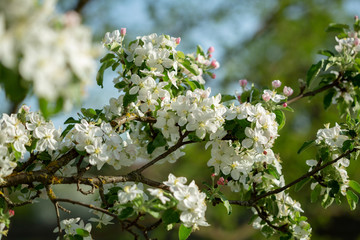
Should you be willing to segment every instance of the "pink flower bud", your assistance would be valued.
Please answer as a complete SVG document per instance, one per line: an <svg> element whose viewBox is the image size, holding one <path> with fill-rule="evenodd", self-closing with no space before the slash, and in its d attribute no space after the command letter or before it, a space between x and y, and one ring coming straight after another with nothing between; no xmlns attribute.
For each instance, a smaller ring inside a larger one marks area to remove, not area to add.
<svg viewBox="0 0 360 240"><path fill-rule="evenodd" d="M181 38L179 36L178 38L176 38L175 42L177 43L175 44L180 44L181 40Z"/></svg>
<svg viewBox="0 0 360 240"><path fill-rule="evenodd" d="M215 50L213 46L212 46L210 47L209 47L207 52L210 53L214 52Z"/></svg>
<svg viewBox="0 0 360 240"><path fill-rule="evenodd" d="M211 76L212 79L215 79L216 78L216 74L213 73Z"/></svg>
<svg viewBox="0 0 360 240"><path fill-rule="evenodd" d="M10 208L9 213L9 214L11 217L15 215L15 214L14 210L11 210Z"/></svg>
<svg viewBox="0 0 360 240"><path fill-rule="evenodd" d="M215 173L212 173L211 176L213 178L216 176Z"/></svg>
<svg viewBox="0 0 360 240"><path fill-rule="evenodd" d="M121 36L125 36L126 34L126 28L121 28L120 32Z"/></svg>
<svg viewBox="0 0 360 240"><path fill-rule="evenodd" d="M240 103L242 103L241 100L241 95L238 95L237 98Z"/></svg>
<svg viewBox="0 0 360 240"><path fill-rule="evenodd" d="M239 83L241 87L246 87L247 83L248 83L246 79L243 79L239 80Z"/></svg>
<svg viewBox="0 0 360 240"><path fill-rule="evenodd" d="M22 108L22 110L28 113L29 113L30 109L30 107L25 105L24 105L20 108Z"/></svg>
<svg viewBox="0 0 360 240"><path fill-rule="evenodd" d="M270 94L266 92L266 94L265 92L262 96L262 99L266 102L267 102L271 99L271 95Z"/></svg>
<svg viewBox="0 0 360 240"><path fill-rule="evenodd" d="M285 86L283 90L284 95L287 96L287 97L292 95L293 93L293 89L290 87Z"/></svg>
<svg viewBox="0 0 360 240"><path fill-rule="evenodd" d="M224 185L225 183L225 181L223 177L220 177L218 181L217 182L218 185Z"/></svg>
<svg viewBox="0 0 360 240"><path fill-rule="evenodd" d="M208 54L208 57L211 58L212 58L212 54Z"/></svg>
<svg viewBox="0 0 360 240"><path fill-rule="evenodd" d="M283 105L281 106L286 107L288 106L286 102L284 103L283 104Z"/></svg>
<svg viewBox="0 0 360 240"><path fill-rule="evenodd" d="M165 98L166 97L164 97L159 98L161 99L162 102Z"/></svg>
<svg viewBox="0 0 360 240"><path fill-rule="evenodd" d="M279 80L274 80L273 82L272 80L272 85L274 89L275 89L281 86L281 81Z"/></svg>
<svg viewBox="0 0 360 240"><path fill-rule="evenodd" d="M354 16L354 20L357 21L359 20L359 18L356 14L356 16Z"/></svg>
<svg viewBox="0 0 360 240"><path fill-rule="evenodd" d="M354 41L354 46L358 46L360 42L358 38L355 38Z"/></svg>
<svg viewBox="0 0 360 240"><path fill-rule="evenodd" d="M211 68L212 67L215 69L219 68L220 65L219 62L215 61L217 60L212 60L211 64Z"/></svg>

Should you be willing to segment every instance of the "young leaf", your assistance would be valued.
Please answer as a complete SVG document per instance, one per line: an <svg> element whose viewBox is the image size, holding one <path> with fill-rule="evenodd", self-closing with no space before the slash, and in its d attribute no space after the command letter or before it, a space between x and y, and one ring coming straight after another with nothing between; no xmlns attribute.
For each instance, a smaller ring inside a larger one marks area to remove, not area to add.
<svg viewBox="0 0 360 240"><path fill-rule="evenodd" d="M335 96L336 90L334 90L333 88L329 90L325 95L323 101L325 111L330 105L331 105L334 94Z"/></svg>
<svg viewBox="0 0 360 240"><path fill-rule="evenodd" d="M84 237L88 237L90 235L88 231L84 230L85 229L78 228L77 230L76 228L76 233L81 236Z"/></svg>
<svg viewBox="0 0 360 240"><path fill-rule="evenodd" d="M346 197L351 210L355 210L359 199L358 197L353 191L349 190L346 193Z"/></svg>
<svg viewBox="0 0 360 240"><path fill-rule="evenodd" d="M319 53L318 54L330 57L335 55L330 51L328 50L321 50L317 52Z"/></svg>
<svg viewBox="0 0 360 240"><path fill-rule="evenodd" d="M179 229L179 240L185 240L190 236L192 229L192 228L185 227L182 223Z"/></svg>
<svg viewBox="0 0 360 240"><path fill-rule="evenodd" d="M278 125L278 130L281 130L285 124L286 120L285 115L281 110L275 110L274 112L276 116L276 122L277 122L279 126Z"/></svg>
<svg viewBox="0 0 360 240"><path fill-rule="evenodd" d="M307 73L306 80L307 87L309 87L311 83L311 82L319 73L321 68L322 68L324 61L322 60L317 63L312 65L310 68Z"/></svg>
<svg viewBox="0 0 360 240"><path fill-rule="evenodd" d="M232 207L231 205L223 193L219 192L218 193L218 194L220 198L223 203L225 208L226 208L228 216L229 215L232 213Z"/></svg>
<svg viewBox="0 0 360 240"><path fill-rule="evenodd" d="M326 30L326 32L336 32L341 33L339 32L344 32L344 29L349 29L349 26L346 24L331 23L331 25L330 23Z"/></svg>
<svg viewBox="0 0 360 240"><path fill-rule="evenodd" d="M64 124L75 123L80 123L80 120L76 120L72 117L68 118L64 123Z"/></svg>
<svg viewBox="0 0 360 240"><path fill-rule="evenodd" d="M350 180L349 183L349 187L350 187L355 191L359 193L360 193L360 184L354 180Z"/></svg>
<svg viewBox="0 0 360 240"><path fill-rule="evenodd" d="M133 215L135 211L134 210L132 207L126 207L126 208L122 210L119 216L118 216L120 220L123 220Z"/></svg>
<svg viewBox="0 0 360 240"><path fill-rule="evenodd" d="M162 218L163 223L166 224L176 223L180 221L180 215L179 211L176 210L172 208L170 209L168 209L163 213Z"/></svg>
<svg viewBox="0 0 360 240"><path fill-rule="evenodd" d="M320 196L321 191L321 187L318 183L311 193L311 203L315 203L318 199L319 195Z"/></svg>
<svg viewBox="0 0 360 240"><path fill-rule="evenodd" d="M310 140L312 141L308 141L304 142L304 143L300 148L297 153L298 154L299 154L303 151L311 146L312 146L315 141L316 140Z"/></svg>
<svg viewBox="0 0 360 240"><path fill-rule="evenodd" d="M225 102L229 101L237 99L236 98L236 97L232 95L222 95L221 98L221 102Z"/></svg>

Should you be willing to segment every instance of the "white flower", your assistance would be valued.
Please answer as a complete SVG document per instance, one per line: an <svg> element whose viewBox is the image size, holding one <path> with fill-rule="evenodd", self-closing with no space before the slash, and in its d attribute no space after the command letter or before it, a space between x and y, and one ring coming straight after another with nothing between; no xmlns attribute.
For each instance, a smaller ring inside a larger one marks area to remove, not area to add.
<svg viewBox="0 0 360 240"><path fill-rule="evenodd" d="M118 190L118 196L119 202L120 204L124 204L135 199L135 198L140 197L144 195L143 189L143 185L141 183L137 184L129 182L128 182L124 184L123 190Z"/></svg>
<svg viewBox="0 0 360 240"><path fill-rule="evenodd" d="M167 201L171 201L170 200L168 197L164 196L164 191L161 189L149 189L151 188L147 189L150 193L150 195L154 196L160 199L160 200L164 205Z"/></svg>

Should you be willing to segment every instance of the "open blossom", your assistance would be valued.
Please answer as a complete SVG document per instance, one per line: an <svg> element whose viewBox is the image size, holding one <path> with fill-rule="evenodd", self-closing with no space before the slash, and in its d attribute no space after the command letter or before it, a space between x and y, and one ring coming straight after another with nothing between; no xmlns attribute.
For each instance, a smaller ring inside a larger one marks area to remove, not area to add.
<svg viewBox="0 0 360 240"><path fill-rule="evenodd" d="M342 135L341 132L342 131L339 125L338 126L337 122L333 128L329 128L329 124L327 124L325 129L322 129L318 130L317 134L317 138L315 142L318 144L322 143L322 142L328 145L332 148L341 148L343 144L348 138L346 135Z"/></svg>
<svg viewBox="0 0 360 240"><path fill-rule="evenodd" d="M247 83L248 83L246 79L243 79L239 80L239 83L241 87L246 87Z"/></svg>
<svg viewBox="0 0 360 240"><path fill-rule="evenodd" d="M269 95L270 97L270 98L273 102L278 103L282 100L286 99L285 98L285 96L278 94L277 94L275 90L271 91L272 90L264 90L263 96L266 95L266 99L267 99Z"/></svg>

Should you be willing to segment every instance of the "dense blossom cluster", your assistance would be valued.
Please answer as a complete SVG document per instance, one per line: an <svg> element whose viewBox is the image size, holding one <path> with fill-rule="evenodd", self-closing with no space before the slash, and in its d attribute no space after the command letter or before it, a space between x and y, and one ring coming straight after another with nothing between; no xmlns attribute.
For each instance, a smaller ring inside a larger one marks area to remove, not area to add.
<svg viewBox="0 0 360 240"><path fill-rule="evenodd" d="M70 118L65 122L69 125L64 131L58 130L39 113L31 111L24 105L17 114L4 114L0 120L0 184L5 184L14 172L23 167L31 174L42 173L45 179L38 185L26 185L17 198L22 202L32 201L44 190L57 209L62 199L57 199L50 186L65 181L77 184L78 191L84 194L99 193L95 200L88 206L95 216L88 221L97 222L98 226L111 224L115 216L121 220L124 229L137 225L137 221L147 213L158 219L154 226L163 222L169 230L178 222L189 234L202 226L209 226L205 217L206 201L215 205L222 202L230 214L230 204L220 189L227 186L240 200L232 203L249 207L254 213L252 225L270 237L277 229L282 237L306 240L311 237L311 228L299 203L292 199L286 189L280 158L273 152L272 148L285 121L284 109L291 110L287 105L288 98L294 91L285 85L280 94L281 80L273 80L271 89L265 89L261 92L252 87L249 91L245 78L239 81L242 91L237 97L217 95L211 97L211 89L204 87L206 76L215 77L211 70L219 68L219 63L212 58L213 46L205 52L199 46L195 54L185 54L175 49L182 39L154 34L139 37L125 46L126 28L105 34L103 45L110 51L103 59L97 78L98 85L102 85L104 70L110 67L119 74L113 81L120 93L117 98L111 98L108 105L101 110L82 109L78 119ZM78 42L89 35L72 34L80 25L75 15L69 14L62 18L46 18L53 10L53 2L46 1L36 7L29 3L24 8L45 13L32 18L41 31L51 32L49 40L35 37L33 32L23 31L19 36L11 35L18 27L17 19L34 13L25 11L13 16L13 5L9 4L8 11L0 14L0 44L9 48L1 48L0 53L0 63L9 69L18 64L22 78L33 81L35 91L39 96L52 99L65 96L48 88L71 83L74 76L83 83L89 79L93 63L87 57L92 45L84 43L79 49L72 41ZM318 159L306 161L311 171L324 163L333 161L331 166L311 175L311 188L324 198L322 204L328 206L340 193L350 199L348 191L350 183L346 170L350 163L350 158L344 157L344 146L354 144L337 123L334 128L319 129L315 143L319 149ZM188 143L205 142L206 148L211 147L211 157L207 163L213 172L213 185L204 184L209 188L202 192L193 180L186 186L186 177L176 177L170 173L166 181L158 182L143 177L142 171L151 165L167 162L173 163L186 153L181 149ZM90 239L91 224L84 224L79 218L62 220L55 232L63 229L67 238ZM358 52L358 38L354 32L346 38L337 38L339 45L335 47L338 52L352 56ZM126 167L133 167L127 175L101 176L105 163L117 170ZM10 214L5 214L0 210L0 236L5 235L9 224ZM54 62L50 65L63 73L55 74L40 58L48 58L55 54ZM31 41L13 45L13 41L27 33ZM87 192L82 190L80 184L87 184L93 188ZM73 54L82 56L73 67ZM14 62L18 54L23 54L19 63ZM342 75L338 72L332 72L334 78ZM37 48L41 54L32 58ZM5 21L8 17L11 24L5 26ZM136 164L146 162L138 169ZM48 80L46 85L42 85L44 78ZM70 70L61 67L64 65L70 66ZM215 175L220 179L214 184ZM58 38L69 41L62 43ZM58 44L64 48L54 48ZM97 177L92 178L94 173L98 173ZM337 94L332 93L330 100ZM57 49L50 53L50 48ZM357 134L353 129L353 137Z"/></svg>
<svg viewBox="0 0 360 240"><path fill-rule="evenodd" d="M95 73L96 66L95 57L99 51L94 46L91 40L91 34L88 28L80 24L81 18L76 12L71 12L61 15L55 13L55 0L40 1L31 1L15 0L10 2L2 1L0 4L0 65L19 73L22 79L31 82L35 93L40 98L44 98L53 101L62 97L71 107L70 103L81 96L83 87L88 84ZM15 81L11 79L5 81Z"/></svg>

